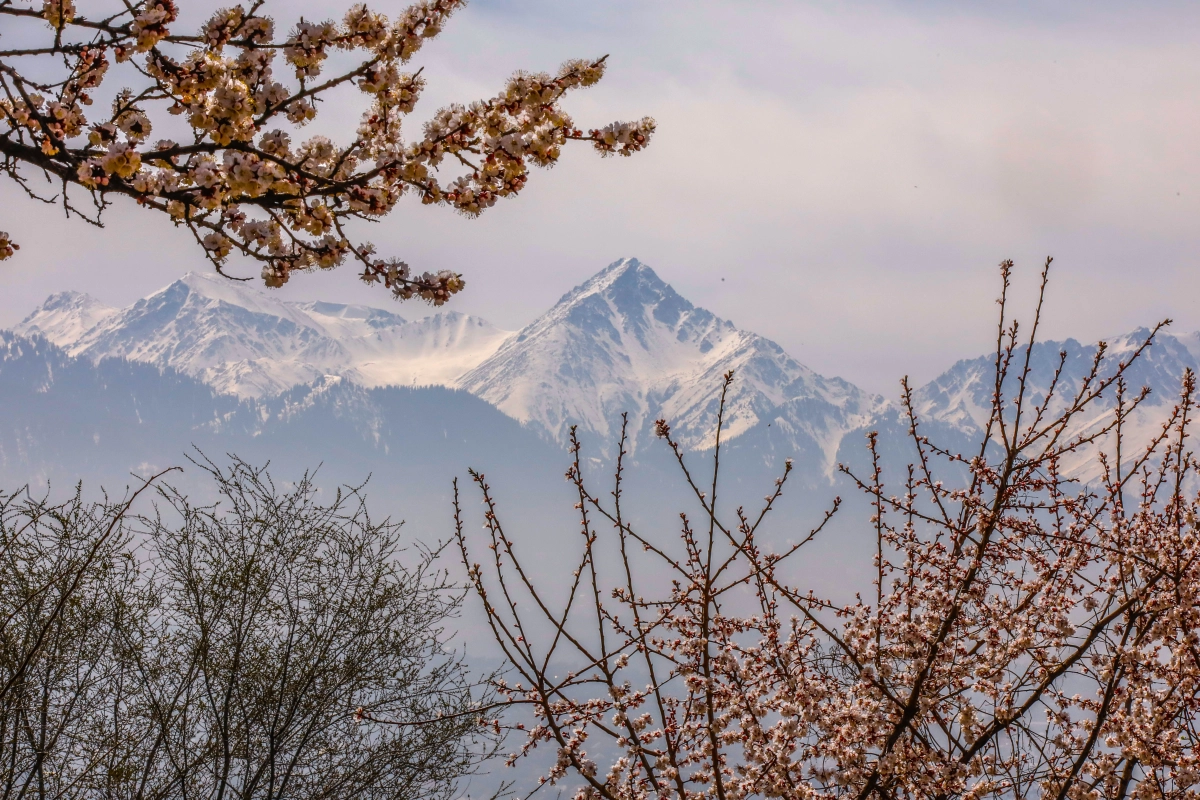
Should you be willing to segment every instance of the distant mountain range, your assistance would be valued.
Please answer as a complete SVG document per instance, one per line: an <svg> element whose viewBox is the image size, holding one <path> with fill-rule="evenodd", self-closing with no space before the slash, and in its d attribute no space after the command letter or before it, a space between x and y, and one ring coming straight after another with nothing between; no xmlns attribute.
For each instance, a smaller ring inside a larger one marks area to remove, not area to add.
<svg viewBox="0 0 1200 800"><path fill-rule="evenodd" d="M557 505L542 500L562 490L566 454L483 401L461 391L439 387L362 387L337 377L325 377L266 398L244 399L215 392L209 385L171 369L111 357L94 362L71 355L44 339L0 331L0 494L26 485L57 487L59 492L81 480L93 492L101 485L119 494L134 475L145 477L171 466L188 466L187 458L203 454L223 463L227 454L236 454L255 464L271 463L276 480L293 481L305 470L317 470L322 488L361 483L369 477L375 512L395 514L440 539L449 534L452 479L465 478L467 466L484 470L508 499L550 515ZM207 488L191 481L197 471L191 469L182 479L189 490Z"/></svg>
<svg viewBox="0 0 1200 800"><path fill-rule="evenodd" d="M389 311L370 307L319 302L289 303L251 287L210 275L190 274L124 309L108 308L89 296L75 292L56 293L13 330L23 335L40 334L73 355L95 360L117 357L174 369L205 382L219 392L244 397L264 397L334 374L364 386L452 385L457 377L492 354L510 335L477 318L450 312L411 322Z"/></svg>
<svg viewBox="0 0 1200 800"><path fill-rule="evenodd" d="M622 412L630 413L631 453L645 449L655 419L665 417L684 446L701 452L712 445L721 375L732 368L736 376L726 413L725 436L741 460L777 467L784 457L795 458L810 482L829 484L838 462L856 462L866 430L877 429L899 442L908 430L895 404L839 378L819 375L787 355L779 345L694 306L637 259L620 259L577 287L520 332L504 331L479 318L446 311L413 322L384 309L319 302L290 304L256 288L192 273L125 309L112 309L85 295L69 292L53 295L0 342L0 387L11 401L34 384L52 384L66 374L106 386L127 413L155 381L168 383L188 398L162 402L193 408L191 422L175 433L184 447L188 436L257 439L279 435L295 418L325 415L352 427L363 446L389 454L424 421L405 422L405 402L427 414L444 398L473 421L444 419L446 435L460 423L478 432L480 452L493 450L485 432L507 430L507 446L532 452L563 444L575 424L592 453L612 457ZM991 355L959 362L915 393L916 405L928 430L966 447L979 437L993 388ZM1151 432L1168 414L1184 370L1200 364L1200 334L1162 336L1130 377L1154 392L1133 424ZM1032 394L1045 391L1061 350L1069 354L1060 392L1070 392L1089 366L1096 347L1069 340L1037 345ZM33 431L13 432L14 415L6 415L7 439L0 439L0 462L32 468ZM59 406L43 406L15 416L58 436L54 415L68 413ZM1113 363L1146 338L1145 329L1112 339ZM1082 461L1069 467L1086 479L1094 466ZM32 352L45 364L29 367Z"/></svg>

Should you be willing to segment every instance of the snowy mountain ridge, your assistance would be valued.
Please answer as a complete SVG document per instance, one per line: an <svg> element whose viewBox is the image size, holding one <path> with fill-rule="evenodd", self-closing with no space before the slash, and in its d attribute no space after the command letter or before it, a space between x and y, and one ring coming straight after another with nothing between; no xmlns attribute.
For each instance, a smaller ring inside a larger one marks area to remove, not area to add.
<svg viewBox="0 0 1200 800"><path fill-rule="evenodd" d="M668 419L678 440L688 449L704 449L713 443L722 377L730 369L736 374L725 408L724 435L732 439L772 415L781 404L801 398L809 401L810 433L818 429L835 434L822 450L832 456L840 433L863 424L883 401L840 379L823 377L789 357L779 345L761 336L743 330L684 299L644 264L633 258L618 260L567 294L554 307L502 344L495 354L459 379L458 385L559 442L565 440L573 423L610 455L620 431L622 412L630 412L631 450L650 435L656 418Z"/></svg>
<svg viewBox="0 0 1200 800"><path fill-rule="evenodd" d="M1200 372L1200 332L1174 334L1161 331L1125 372L1126 402L1132 399L1145 387L1151 391L1123 426L1127 436L1140 447L1161 430L1179 399L1184 371ZM975 442L986 426L995 385L995 355L988 355L960 361L914 393L914 405L919 419L933 420ZM1051 418L1062 412L1082 389L1082 381L1091 369L1099 346L1068 339L1035 343L1030 356L1031 373L1026 395L1034 406L1043 401L1061 362L1063 368L1047 411ZM1141 328L1106 340L1106 349L1099 375L1101 379L1113 375L1119 363L1126 360L1146 342L1151 330ZM1117 388L1112 387L1077 416L1069 431L1077 435L1090 434L1111 423ZM1100 466L1094 459L1094 449L1088 448L1069 456L1062 465L1063 474L1085 480L1098 478ZM1003 389L1007 402L1016 395L1020 359L1016 359ZM1107 437L1096 444L1103 448L1110 442Z"/></svg>
<svg viewBox="0 0 1200 800"><path fill-rule="evenodd" d="M318 393L341 379L364 387L441 386L468 391L547 440L562 445L575 425L592 453L613 457L624 411L629 413L630 452L652 438L655 419L667 418L678 441L693 451L712 446L722 377L731 368L736 374L727 403L722 436L773 460L793 456L825 477L862 442L858 434L877 427L902 440L908 431L896 405L836 377L823 377L791 358L779 345L691 304L638 259L619 259L563 296L552 308L518 332L503 331L478 318L449 311L412 322L384 309L322 302L284 302L269 293L209 276L190 274L126 308L112 309L83 294L56 293L14 329L19 335L42 335L71 354L94 361L117 357L173 369L204 382L221 394L257 399L279 397L299 386ZM986 419L993 387L993 355L962 360L913 394L919 416L956 440L976 440ZM1200 368L1200 334L1162 335L1127 375L1131 391L1148 385L1153 393L1129 423L1139 433L1152 434L1169 414L1184 370ZM1057 394L1060 402L1075 392L1097 349L1070 339L1035 346L1030 394L1035 401L1046 392L1062 351L1068 355ZM1139 330L1110 340L1108 369L1143 342L1149 331ZM1113 398L1107 397L1079 422L1080 429L1102 424ZM1081 476L1095 464L1082 454L1066 469Z"/></svg>
<svg viewBox="0 0 1200 800"><path fill-rule="evenodd" d="M23 335L40 334L74 355L93 359L116 357L173 368L213 386L217 391L242 397L263 397L334 374L368 387L390 385L444 385L491 354L510 334L476 317L449 312L410 322L392 312L367 306L317 302L295 303L282 301L265 292L212 276L191 273L124 309L109 309L88 296L67 291L53 296L13 329Z"/></svg>
<svg viewBox="0 0 1200 800"><path fill-rule="evenodd" d="M263 291L206 275L190 274L126 308L116 310L78 293L55 294L13 330L22 335L40 334L73 355L94 360L113 356L175 369L224 393L258 399L336 376L364 386L435 385L468 390L552 441L565 442L571 426L611 456L623 412L630 412L630 450L646 439L658 417L668 418L684 447L704 449L713 441L722 374L733 368L737 375L726 406L725 436L732 439L775 413L783 404L802 400L806 412L793 422L797 436L813 440L826 461L835 455L841 434L865 423L883 401L840 379L821 376L792 359L775 343L692 305L644 264L633 258L618 260L564 296L553 308L517 333L503 331L478 318L450 312L411 322L385 309L320 302L284 302Z"/></svg>

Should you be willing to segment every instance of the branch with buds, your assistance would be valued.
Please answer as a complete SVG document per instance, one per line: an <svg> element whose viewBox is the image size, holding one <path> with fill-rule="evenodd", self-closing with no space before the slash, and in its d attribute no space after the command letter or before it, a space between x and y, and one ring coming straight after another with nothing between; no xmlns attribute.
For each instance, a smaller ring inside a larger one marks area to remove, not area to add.
<svg viewBox="0 0 1200 800"><path fill-rule="evenodd" d="M797 798L1180 798L1196 796L1200 783L1200 545L1197 461L1190 447L1196 385L1189 371L1167 422L1143 442L1130 441L1133 416L1148 392L1128 393L1126 379L1154 336L1116 363L1102 345L1084 375L1067 380L1065 353L1050 375L1035 374L1034 349L1050 262L1028 337L1007 315L1011 262L1004 263L991 405L977 452L961 455L926 438L907 383L903 395L914 459L893 489L886 482L875 433L868 436L868 474L841 469L870 502L874 589L846 605L799 585L794 557L826 528L839 503L799 542L777 553L761 529L792 471L790 461L757 513L719 508L720 418L711 484L701 482L664 420L656 424L700 510L696 518L683 513L677 539L639 529L622 509L625 447L620 448L612 492L595 495L583 479L577 439L568 476L578 498L580 556L561 604L550 603L551 587L526 561L497 515L494 495L482 475L474 475L483 498L489 559L476 562L456 499L459 543L468 574L513 674L496 690L536 715L512 761L549 746L558 754L542 781L569 785L578 800ZM1103 476L1087 486L1063 476L1064 459L1093 458Z"/></svg>
<svg viewBox="0 0 1200 800"><path fill-rule="evenodd" d="M473 216L525 188L531 166L553 167L568 141L588 141L603 156L632 154L646 147L656 124L649 118L584 131L560 106L568 92L595 84L603 75L607 58L568 61L554 74L517 72L494 98L440 109L417 136L402 136L402 122L414 109L425 83L422 72L402 69L430 38L437 36L465 0L421 0L392 21L360 4L352 6L340 23L300 21L281 38L262 0L217 11L196 35L172 31L180 12L176 0L115 4L112 14L94 19L80 16L72 0L44 0L38 8L1 0L0 17L31 27L17 47L0 50L0 168L33 198L62 205L66 213L99 225L111 195L123 195L187 228L219 272L234 252L259 263L267 286L281 286L296 271L333 268L351 259L359 264L364 282L384 284L399 299L418 297L439 306L465 286L461 275L449 271L416 273L400 260L378 257L372 244L353 240L346 225L353 220L376 221L392 211L405 194ZM299 130L317 116L319 103L343 86L363 93L368 105L351 140L342 146L321 135L296 142ZM86 114L115 61L137 84L117 93L109 113ZM169 122L164 113L182 118L186 140L150 139L152 130ZM339 50L358 55L358 64L333 76L324 74L328 57ZM29 167L63 188L57 196L43 197L26 180ZM68 189L87 191L95 212L86 215L71 202ZM12 257L17 246L0 232L0 260ZM436 174L445 165L463 172L445 184ZM275 71L281 58L288 76Z"/></svg>

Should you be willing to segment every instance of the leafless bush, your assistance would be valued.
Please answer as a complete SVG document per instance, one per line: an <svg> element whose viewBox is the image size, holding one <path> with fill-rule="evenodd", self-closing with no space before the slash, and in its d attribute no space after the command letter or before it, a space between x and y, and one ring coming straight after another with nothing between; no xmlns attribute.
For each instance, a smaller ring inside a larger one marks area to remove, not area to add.
<svg viewBox="0 0 1200 800"><path fill-rule="evenodd" d="M127 606L135 591L138 570L129 553L129 512L136 497L149 486L148 482L122 501L85 502L79 487L68 501L56 503L23 491L0 496L0 743L0 797L55 797L111 766L110 702L124 672L118 634L135 611Z"/></svg>
<svg viewBox="0 0 1200 800"><path fill-rule="evenodd" d="M308 475L292 486L276 487L264 470L235 459L227 469L200 461L216 489L217 501L202 505L175 488L160 488L156 512L129 521L122 508L68 504L44 534L30 537L29 576L62 592L61 544L80 540L97 551L65 608L0 709L7 777L4 798L171 798L197 796L250 798L445 797L489 754L495 737L476 711L490 696L471 681L459 657L447 647L446 619L453 616L462 595L434 565L435 552L400 550L400 524L370 518L361 492L349 488L323 501ZM92 531L109 519L120 535L97 536ZM396 724L374 724L364 707ZM20 595L5 588L5 603L21 603Z"/></svg>

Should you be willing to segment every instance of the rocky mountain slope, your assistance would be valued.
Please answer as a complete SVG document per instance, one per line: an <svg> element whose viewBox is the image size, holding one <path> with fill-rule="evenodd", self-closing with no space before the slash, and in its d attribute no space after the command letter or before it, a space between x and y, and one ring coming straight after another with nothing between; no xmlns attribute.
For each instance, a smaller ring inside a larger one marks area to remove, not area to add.
<svg viewBox="0 0 1200 800"><path fill-rule="evenodd" d="M815 442L831 458L844 431L863 425L883 402L843 380L821 376L792 359L775 343L694 306L637 259L621 259L567 294L551 309L507 341L492 356L459 379L458 385L557 441L564 441L572 425L609 452L620 431L622 412L630 413L633 451L648 437L656 418L667 418L682 444L694 450L712 446L723 373L734 369L736 378L729 395L724 422L725 437L735 438L788 404L804 409L794 420L796 433Z"/></svg>
<svg viewBox="0 0 1200 800"><path fill-rule="evenodd" d="M663 417L686 448L703 451L712 445L722 375L732 368L736 374L726 411L725 439L742 462L778 467L783 458L795 458L812 480L829 482L839 462L861 462L863 433L878 429L898 469L912 456L905 447L907 424L895 402L876 397L843 380L821 376L791 358L777 344L696 307L636 259L620 259L565 295L556 305L517 333L502 331L483 320L451 312L410 322L385 309L327 303L288 303L257 289L207 276L189 275L125 309L109 309L84 294L55 294L16 328L17 333L42 336L92 363L113 357L151 364L162 374L183 374L203 382L218 395L261 400L258 413L278 402L284 415L296 391L316 397L341 381L339 415L360 415L359 428L372 430L370 403L353 410L354 387L436 385L465 390L547 442L561 446L576 424L591 454L612 457L623 412L630 413L630 450L639 455L652 437L654 420ZM962 360L913 394L924 430L953 448L977 448L992 391L993 356ZM1184 370L1200 367L1200 334L1163 334L1127 376L1131 392L1148 385L1153 392L1131 421L1133 436L1150 436L1170 413ZM1060 403L1073 394L1092 361L1097 345L1068 341L1037 344L1032 357L1031 398L1044 397L1062 352L1068 353L1057 391ZM1136 348L1149 332L1141 330L1111 339L1107 371ZM1113 401L1111 392L1077 423L1079 431L1102 424ZM1085 452L1064 468L1081 478L1095 477L1096 460ZM390 434L376 433L385 448Z"/></svg>
<svg viewBox="0 0 1200 800"><path fill-rule="evenodd" d="M118 357L174 369L203 381L220 392L245 397L265 397L332 374L368 387L388 385L446 385L491 354L511 335L475 317L449 312L410 322L386 309L318 302L289 304L266 292L217 277L192 273L126 308L111 310L86 295L70 292L56 294L13 329L19 334L40 334L72 354L90 358Z"/></svg>

